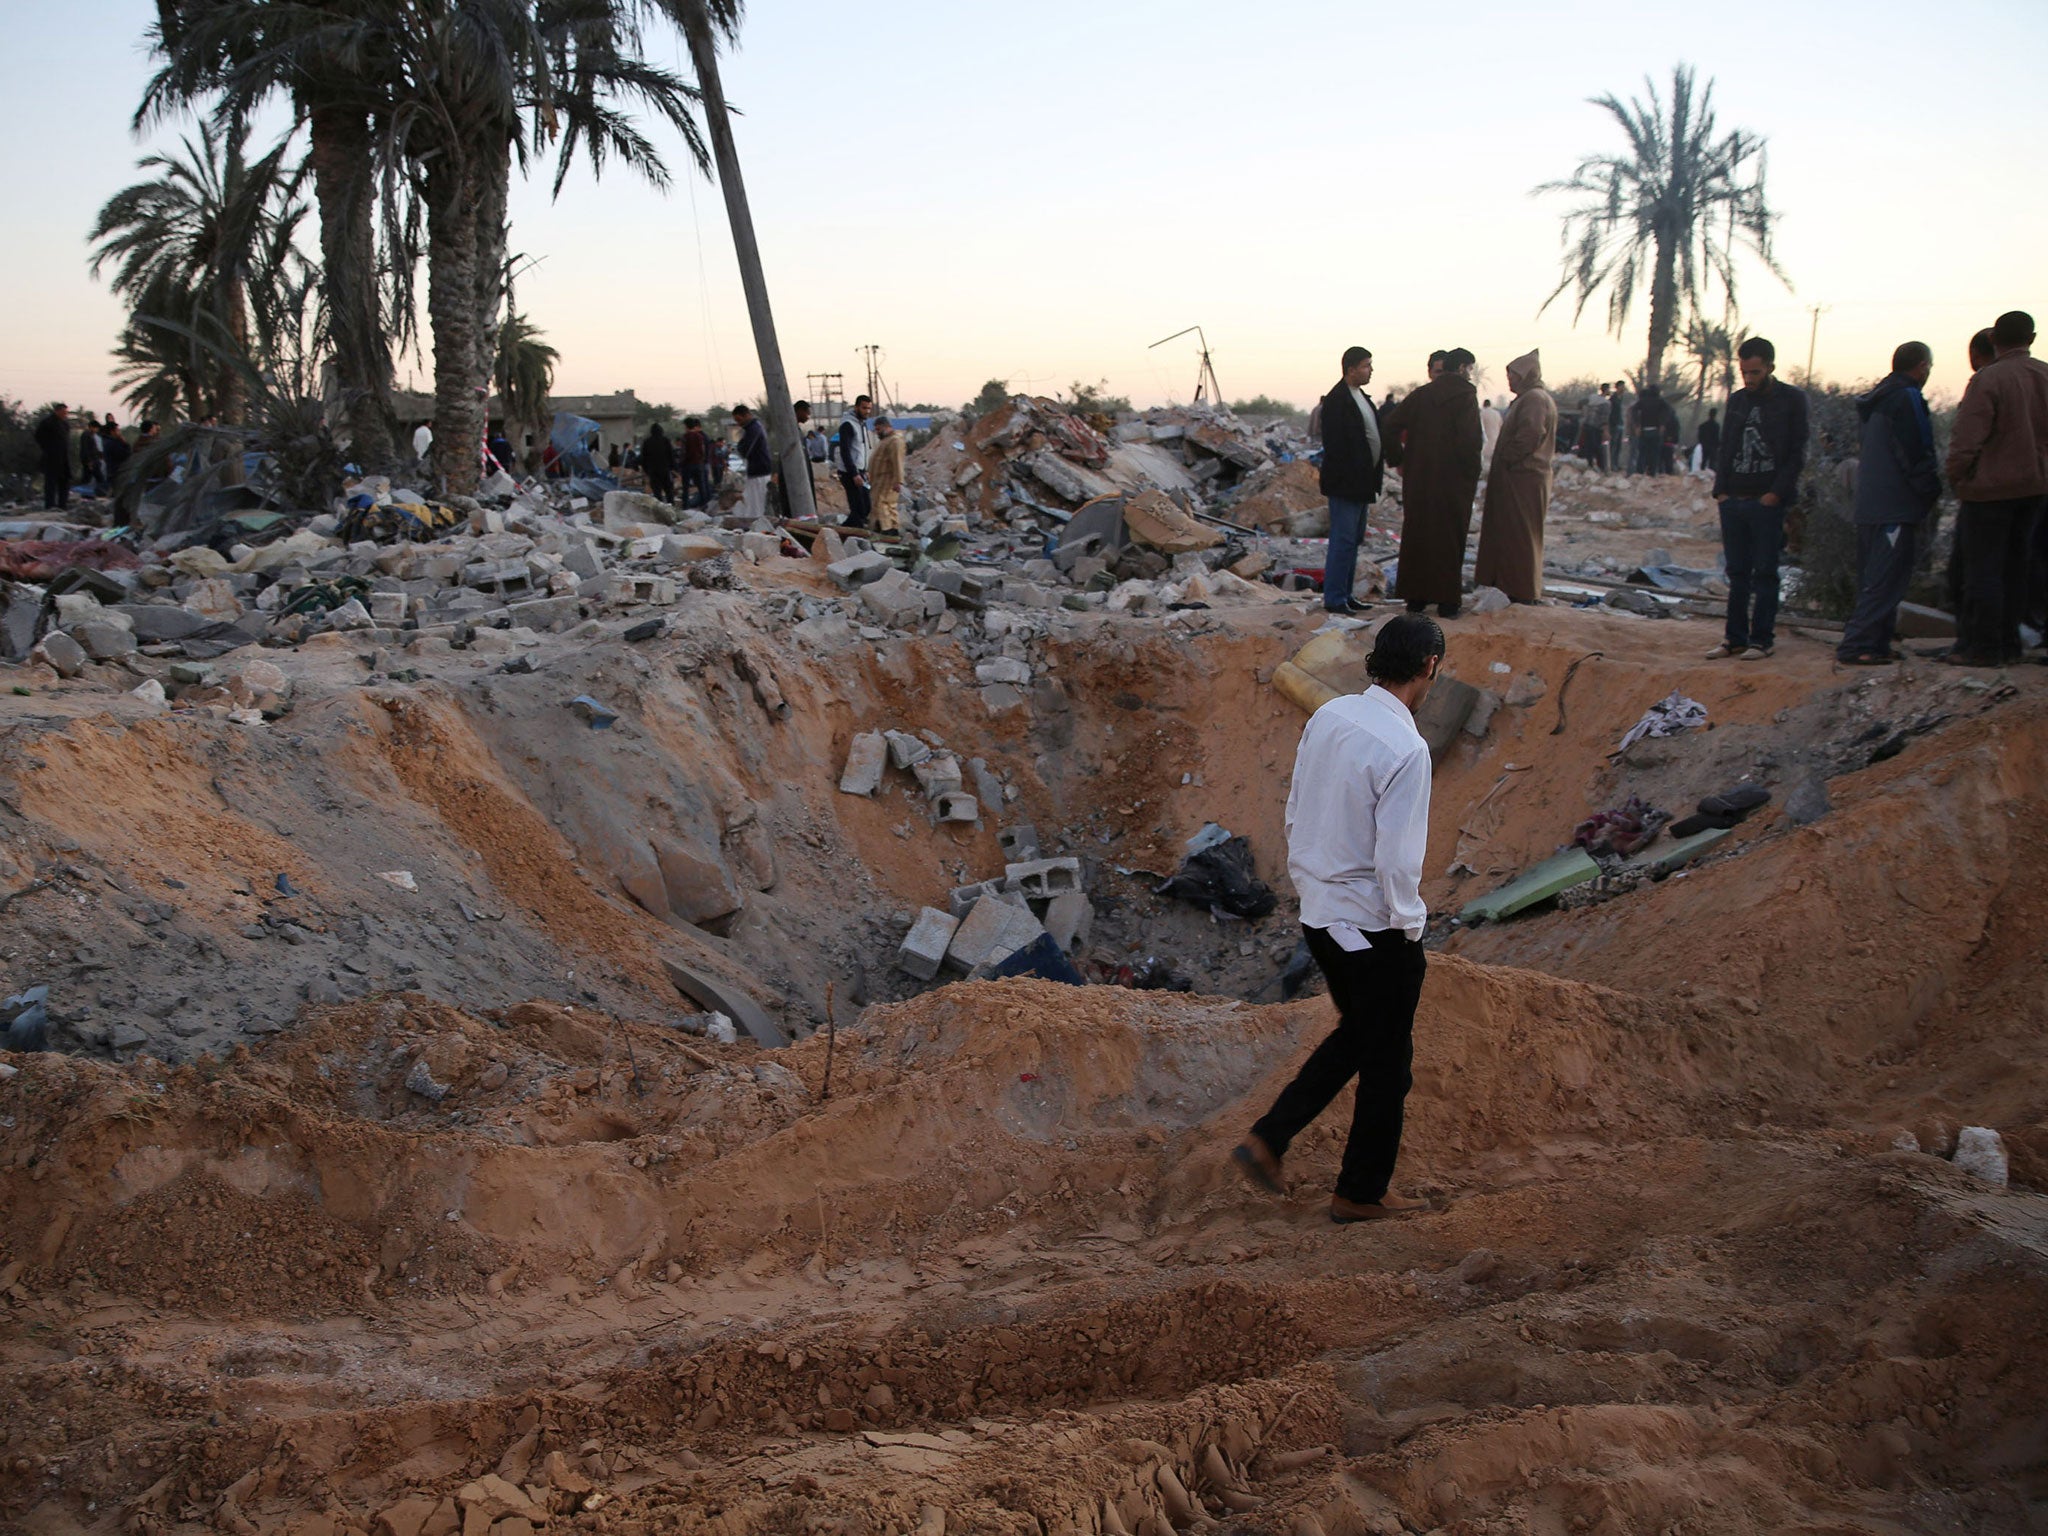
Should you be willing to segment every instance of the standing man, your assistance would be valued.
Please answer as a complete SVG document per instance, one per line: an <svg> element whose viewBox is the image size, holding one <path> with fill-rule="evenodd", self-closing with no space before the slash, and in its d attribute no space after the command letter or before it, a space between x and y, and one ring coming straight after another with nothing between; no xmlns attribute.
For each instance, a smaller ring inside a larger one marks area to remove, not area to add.
<svg viewBox="0 0 2048 1536"><path fill-rule="evenodd" d="M809 401L796 401L793 406L799 439L805 449L806 468L811 487L813 509L817 506L814 461L810 449L810 439L815 430L811 423L811 407ZM777 486L779 503L785 518L794 516L787 488L782 482L778 468Z"/></svg>
<svg viewBox="0 0 2048 1536"><path fill-rule="evenodd" d="M765 427L749 406L743 403L734 406L732 413L734 422L741 430L736 449L743 461L744 480L741 505L744 514L750 521L766 518L769 487L774 467Z"/></svg>
<svg viewBox="0 0 2048 1536"><path fill-rule="evenodd" d="M1736 656L1745 661L1760 661L1772 655L1780 586L1779 566L1787 510L1795 501L1808 438L1808 405L1803 391L1775 379L1775 348L1767 338L1749 337L1739 347L1738 359L1743 385L1728 400L1724 435L1712 493L1719 506L1725 565L1729 586L1725 640L1707 653L1707 660Z"/></svg>
<svg viewBox="0 0 2048 1536"><path fill-rule="evenodd" d="M880 531L895 532L899 527L898 506L905 472L905 441L887 417L880 417L873 423L876 440L869 463L869 480L873 501L874 526Z"/></svg>
<svg viewBox="0 0 2048 1536"><path fill-rule="evenodd" d="M683 480L682 504L686 509L692 506L692 494L696 496L695 506L708 507L711 499L711 484L709 474L709 443L699 417L687 417L684 423L685 430L681 439L681 460Z"/></svg>
<svg viewBox="0 0 2048 1536"><path fill-rule="evenodd" d="M1838 660L1850 665L1887 665L1896 659L1892 649L1898 604L1905 598L1917 557L1922 525L1941 494L1931 424L1923 390L1931 371L1932 349L1916 340L1896 348L1890 374L1856 403L1861 426L1854 508L1858 550L1859 597L1838 649Z"/></svg>
<svg viewBox="0 0 2048 1536"><path fill-rule="evenodd" d="M1644 385L1639 396L1636 411L1638 426L1637 471L1652 476L1661 476L1666 473L1666 444L1675 441L1678 425L1675 409L1662 397L1660 385Z"/></svg>
<svg viewBox="0 0 2048 1536"><path fill-rule="evenodd" d="M1627 419L1626 380L1617 380L1607 394L1608 414L1607 428L1608 438L1608 464L1614 472L1625 472L1629 464L1626 449L1626 437L1625 428Z"/></svg>
<svg viewBox="0 0 2048 1536"><path fill-rule="evenodd" d="M415 457L423 463L427 461L434 438L433 423L429 420L416 428L412 440Z"/></svg>
<svg viewBox="0 0 2048 1536"><path fill-rule="evenodd" d="M1705 419L1699 425L1696 436L1696 445L1699 456L1699 466L1712 471L1718 466L1721 437L1721 429L1716 408L1710 408Z"/></svg>
<svg viewBox="0 0 2048 1536"><path fill-rule="evenodd" d="M862 393L843 415L835 440L835 453L840 481L845 492L848 510L843 524L848 527L863 528L868 526L871 509L868 463L872 448L872 435L867 423L873 412L872 397Z"/></svg>
<svg viewBox="0 0 2048 1536"><path fill-rule="evenodd" d="M1502 414L1490 397L1482 401L1480 416L1482 437L1481 446L1482 465L1487 466L1492 464L1503 420Z"/></svg>
<svg viewBox="0 0 2048 1536"><path fill-rule="evenodd" d="M1300 740L1286 815L1290 873L1299 894L1304 938L1328 985L1339 1021L1232 1155L1248 1178L1272 1194L1284 1193L1282 1161L1293 1139L1356 1077L1353 1117L1329 1214L1339 1224L1396 1216L1428 1208L1427 1202L1394 1194L1389 1187L1400 1147L1406 1097L1412 1085L1413 1024L1427 965L1421 941L1427 915L1419 891L1427 835L1432 762L1414 718L1440 669L1446 646L1441 628L1426 617L1397 614L1381 627L1366 666L1373 684L1364 693L1333 698L1313 714Z"/></svg>
<svg viewBox="0 0 2048 1536"><path fill-rule="evenodd" d="M1372 354L1360 345L1347 348L1340 358L1341 377L1319 404L1324 449L1318 485L1330 504L1330 527L1323 585L1325 611L1349 615L1366 611L1353 597L1357 556L1369 508L1382 491L1384 460L1379 414L1364 391L1373 374Z"/></svg>
<svg viewBox="0 0 2048 1536"><path fill-rule="evenodd" d="M673 500L674 445L667 436L660 422L655 420L652 424L639 452L640 465L647 477L650 493L665 502Z"/></svg>
<svg viewBox="0 0 2048 1536"><path fill-rule="evenodd" d="M1538 350L1507 364L1507 377L1514 399L1499 434L1488 477L1475 566L1475 582L1499 589L1516 603L1535 604L1542 596L1544 531L1550 497L1558 412L1553 397L1543 388Z"/></svg>
<svg viewBox="0 0 2048 1536"><path fill-rule="evenodd" d="M94 420L88 410L83 417L78 443L80 478L89 495L104 496L107 488L104 473L104 456Z"/></svg>
<svg viewBox="0 0 2048 1536"><path fill-rule="evenodd" d="M44 509L68 509L71 484L71 438L68 404L56 403L37 424L34 430L44 484Z"/></svg>
<svg viewBox="0 0 2048 1536"><path fill-rule="evenodd" d="M1462 565L1480 471L1480 423L1476 391L1468 375L1476 359L1461 347L1448 353L1440 375L1407 396L1383 422L1388 442L1397 445L1388 459L1403 469L1403 520L1396 592L1413 614L1434 602L1442 618L1456 618L1462 601Z"/></svg>
<svg viewBox="0 0 2048 1536"><path fill-rule="evenodd" d="M2028 568L2034 529L2048 497L2048 366L2030 356L2036 327L2029 313L2014 311L2000 316L1991 330L1996 358L1972 375L1954 421L1946 463L1949 480L1961 505L1956 529L1963 567L1963 589L1955 646L1942 660L1957 666L2000 666L2019 660L2024 653L2019 627L2026 601Z"/></svg>

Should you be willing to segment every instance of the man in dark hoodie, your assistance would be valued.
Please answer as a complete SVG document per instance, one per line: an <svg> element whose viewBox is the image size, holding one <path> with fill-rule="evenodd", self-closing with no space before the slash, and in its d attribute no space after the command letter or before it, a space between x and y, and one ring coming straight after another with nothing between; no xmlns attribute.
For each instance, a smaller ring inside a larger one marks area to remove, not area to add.
<svg viewBox="0 0 2048 1536"><path fill-rule="evenodd" d="M652 423L640 450L639 458L641 467L646 474L651 494L665 502L673 500L674 445L665 432L660 421Z"/></svg>
<svg viewBox="0 0 2048 1536"><path fill-rule="evenodd" d="M1940 485L1931 422L1922 391L1931 372L1932 354L1928 345L1914 340L1896 348L1890 374L1856 402L1861 428L1854 512L1858 551L1859 597L1838 649L1838 660L1851 665L1886 665L1895 660L1892 648L1898 606L1904 598L1915 566L1923 524L1940 496Z"/></svg>
<svg viewBox="0 0 2048 1536"><path fill-rule="evenodd" d="M1369 507L1381 493L1385 464L1377 412L1363 388L1372 378L1373 363L1370 351L1355 345L1345 350L1340 361L1342 377L1320 403L1323 449L1318 485L1330 504L1330 528L1323 584L1324 608L1331 613L1352 614L1364 610L1353 598L1357 554Z"/></svg>
<svg viewBox="0 0 2048 1536"><path fill-rule="evenodd" d="M58 403L37 423L33 433L45 486L44 495L44 510L68 509L72 479L71 460L71 433L68 404Z"/></svg>
<svg viewBox="0 0 2048 1536"><path fill-rule="evenodd" d="M1752 336L1739 347L1738 360L1744 386L1730 396L1712 494L1718 503L1729 589L1725 641L1706 654L1709 660L1735 656L1747 661L1764 660L1772 654L1780 589L1779 561L1783 545L1786 512L1795 501L1808 438L1807 400L1802 391L1775 379L1775 349L1769 340Z"/></svg>

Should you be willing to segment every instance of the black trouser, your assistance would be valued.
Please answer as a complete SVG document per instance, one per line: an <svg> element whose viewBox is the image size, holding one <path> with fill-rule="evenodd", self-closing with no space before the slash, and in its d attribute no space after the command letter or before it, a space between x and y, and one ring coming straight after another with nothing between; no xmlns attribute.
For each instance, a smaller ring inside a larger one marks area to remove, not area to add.
<svg viewBox="0 0 2048 1536"><path fill-rule="evenodd" d="M1857 524L1859 594L1838 649L1838 657L1845 661L1864 654L1889 655L1895 634L1897 610L1907 593L1917 557L1919 526L1914 524Z"/></svg>
<svg viewBox="0 0 2048 1536"><path fill-rule="evenodd" d="M1369 934L1367 950L1346 952L1325 930L1304 926L1304 938L1327 983L1339 1013L1338 1025L1309 1058L1252 1131L1279 1157L1297 1135L1322 1112L1352 1078L1357 1077L1354 1112L1335 1193L1343 1199L1367 1204L1376 1203L1386 1194L1399 1152L1406 1097L1412 1085L1412 1029L1427 964L1424 948L1397 929Z"/></svg>
<svg viewBox="0 0 2048 1536"><path fill-rule="evenodd" d="M2017 658L2022 652L2019 624L2025 606L2028 565L2035 524L2041 514L2044 497L2026 497L2005 500L1961 503L1957 532L1963 566L1963 594L1957 617L1956 652L1973 660L1995 663Z"/></svg>
<svg viewBox="0 0 2048 1536"><path fill-rule="evenodd" d="M68 463L60 466L46 460L43 465L44 491L44 509L67 509L70 495L70 475Z"/></svg>
<svg viewBox="0 0 2048 1536"><path fill-rule="evenodd" d="M1780 562L1784 538L1785 508L1765 506L1759 499L1732 495L1719 504L1728 590L1725 642L1731 650L1740 651L1753 646L1768 650L1774 646L1775 622L1781 593Z"/></svg>
<svg viewBox="0 0 2048 1536"><path fill-rule="evenodd" d="M846 496L848 511L843 526L858 528L867 528L871 511L871 499L870 488L853 475L843 472L838 475Z"/></svg>
<svg viewBox="0 0 2048 1536"><path fill-rule="evenodd" d="M649 470L647 474L650 492L660 500L669 501L673 500L673 471L665 470Z"/></svg>

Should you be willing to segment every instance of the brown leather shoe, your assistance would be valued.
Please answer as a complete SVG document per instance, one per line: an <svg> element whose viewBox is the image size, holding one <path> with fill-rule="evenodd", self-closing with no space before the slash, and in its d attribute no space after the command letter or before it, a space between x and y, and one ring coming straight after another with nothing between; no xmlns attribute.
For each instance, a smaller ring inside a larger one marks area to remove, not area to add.
<svg viewBox="0 0 2048 1536"><path fill-rule="evenodd" d="M1281 1159L1255 1134L1250 1134L1233 1150L1232 1157L1246 1178L1268 1194L1283 1195L1285 1191Z"/></svg>
<svg viewBox="0 0 2048 1536"><path fill-rule="evenodd" d="M1408 1198L1389 1192L1377 1203L1360 1203L1347 1200L1340 1196L1333 1196L1330 1205L1330 1219L1336 1224L1348 1224L1413 1214L1430 1209L1428 1200Z"/></svg>

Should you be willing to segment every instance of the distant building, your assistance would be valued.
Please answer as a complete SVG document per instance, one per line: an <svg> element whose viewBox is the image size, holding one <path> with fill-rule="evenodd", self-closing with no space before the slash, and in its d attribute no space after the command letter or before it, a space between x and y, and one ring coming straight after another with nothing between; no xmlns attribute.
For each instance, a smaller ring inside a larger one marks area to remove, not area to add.
<svg viewBox="0 0 2048 1536"><path fill-rule="evenodd" d="M634 390L602 395L552 395L549 399L549 421L534 425L509 426L503 420L501 400L494 394L486 403L491 428L505 430L515 449L521 448L524 432L533 431L542 437L555 412L563 412L583 416L599 424L601 439L594 456L602 461L611 445L629 446L636 440L635 419L639 404ZM415 391L396 391L393 400L401 431L401 441L409 442L414 428L434 419L434 396Z"/></svg>

